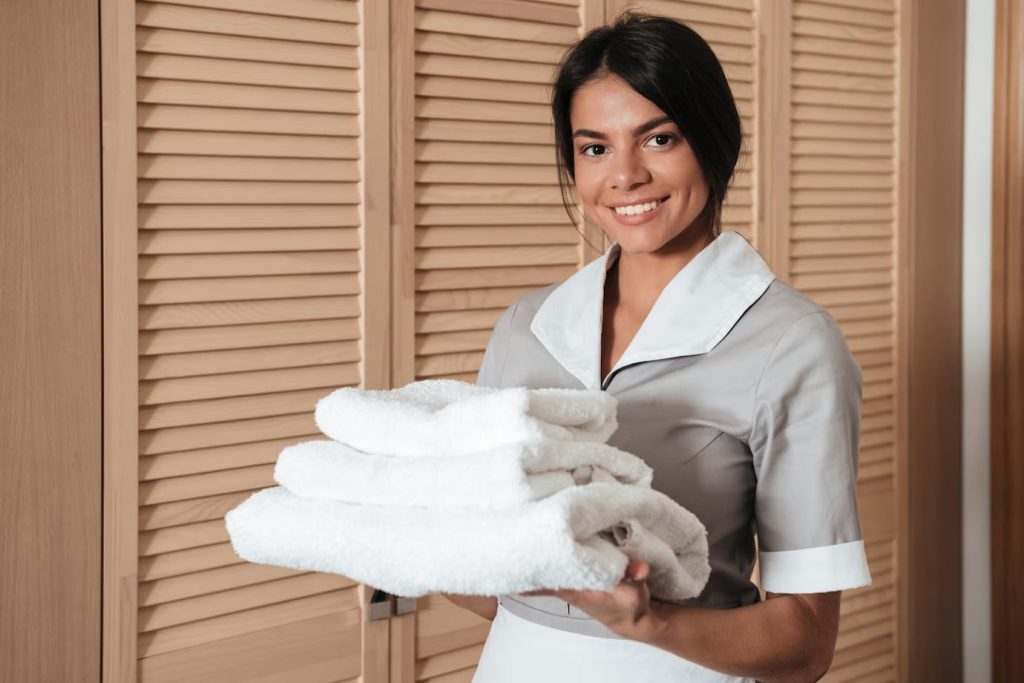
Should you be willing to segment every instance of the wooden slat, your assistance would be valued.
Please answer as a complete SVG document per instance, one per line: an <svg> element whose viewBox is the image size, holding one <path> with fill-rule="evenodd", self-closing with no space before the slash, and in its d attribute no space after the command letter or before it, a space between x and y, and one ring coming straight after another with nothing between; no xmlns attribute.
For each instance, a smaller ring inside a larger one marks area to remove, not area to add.
<svg viewBox="0 0 1024 683"><path fill-rule="evenodd" d="M259 61L142 53L137 57L137 75L144 78L236 84L262 85L295 88L306 88L357 92L359 88L358 73L355 69L288 64L277 64Z"/></svg>
<svg viewBox="0 0 1024 683"><path fill-rule="evenodd" d="M457 311L464 311L487 308L506 307L510 305L517 299L536 287L520 287L480 288L460 290L447 290L419 292L416 296L415 308L416 312Z"/></svg>
<svg viewBox="0 0 1024 683"><path fill-rule="evenodd" d="M562 206L561 195L557 187L526 185L521 186L434 184L421 184L416 186L416 203L421 206L434 205L547 205Z"/></svg>
<svg viewBox="0 0 1024 683"><path fill-rule="evenodd" d="M229 472L234 469L275 462L281 449L297 442L325 438L315 427L311 433L280 439L204 449L197 449L181 452L172 452L161 455L141 458L139 464L139 472L140 482L155 481L160 479L185 477L195 474L215 472ZM143 508L140 516L144 518L151 508ZM144 482L140 487L140 493L148 491ZM141 518L140 525L145 521Z"/></svg>
<svg viewBox="0 0 1024 683"><path fill-rule="evenodd" d="M140 328L144 330L166 330L192 327L207 328L228 325L253 325L259 323L272 323L297 320L306 321L357 317L359 313L359 301L353 296L334 297L304 297L293 299L278 299L262 301L165 305L140 310Z"/></svg>
<svg viewBox="0 0 1024 683"><path fill-rule="evenodd" d="M226 276L343 272L358 272L358 253L354 251L310 251L302 252L259 254L212 254L145 256L140 257L140 279L185 278Z"/></svg>
<svg viewBox="0 0 1024 683"><path fill-rule="evenodd" d="M416 333L441 332L492 329L504 309L486 309L482 310L447 312L434 312L420 313L416 315L415 328Z"/></svg>
<svg viewBox="0 0 1024 683"><path fill-rule="evenodd" d="M358 231L350 228L288 228L290 229L234 230L169 230L144 232L139 239L139 253L147 255L172 254L201 254L224 253L327 250L354 250L360 247Z"/></svg>
<svg viewBox="0 0 1024 683"><path fill-rule="evenodd" d="M354 587L278 603L250 610L223 615L191 623L159 630L153 633L141 633L138 640L140 657L151 657L157 654L210 643L214 641L254 632L312 617L329 615L354 627L360 620L359 600Z"/></svg>
<svg viewBox="0 0 1024 683"><path fill-rule="evenodd" d="M137 83L138 101L144 103L205 106L273 110L345 113L354 114L359 113L358 93L313 89L255 85L245 85L139 78Z"/></svg>
<svg viewBox="0 0 1024 683"><path fill-rule="evenodd" d="M233 59L282 64L299 64L345 68L357 68L359 64L357 48L353 46L281 41L261 38L219 35L210 33L139 27L136 31L136 48L139 52Z"/></svg>
<svg viewBox="0 0 1024 683"><path fill-rule="evenodd" d="M678 2L662 0L644 0L642 4L643 8L655 13L673 17L688 22L693 22L751 30L755 27L753 13L746 9L737 9L718 5L689 2ZM709 42L713 38L706 38Z"/></svg>
<svg viewBox="0 0 1024 683"><path fill-rule="evenodd" d="M264 324L216 325L189 329L185 328L162 329L140 332L139 339L140 356L220 349L251 348L281 344L353 339L359 339L358 319L335 319L305 320Z"/></svg>
<svg viewBox="0 0 1024 683"><path fill-rule="evenodd" d="M140 405L149 405L257 394L268 394L282 391L336 387L359 381L359 369L354 363L340 363L332 365L252 371L156 380L141 382L139 391Z"/></svg>
<svg viewBox="0 0 1024 683"><path fill-rule="evenodd" d="M574 265L556 266L508 267L450 269L417 271L416 276L417 291L426 291L482 288L491 286L496 282L511 286L527 285L542 286L565 279L577 269Z"/></svg>
<svg viewBox="0 0 1024 683"><path fill-rule="evenodd" d="M361 179L358 164L352 161L321 159L274 159L161 154L157 155L140 155L138 163L139 177L147 179L242 180L357 182Z"/></svg>
<svg viewBox="0 0 1024 683"><path fill-rule="evenodd" d="M139 130L139 153L148 154L205 155L345 159L359 159L358 141L353 138L306 135L258 134L252 133L161 130ZM246 121L255 126L267 122L246 117ZM201 125L213 125L206 121Z"/></svg>
<svg viewBox="0 0 1024 683"><path fill-rule="evenodd" d="M558 45L543 43L440 33L425 31L418 31L415 38L415 52L423 54L442 54L490 59L494 60L505 59L555 65L560 61L564 48Z"/></svg>
<svg viewBox="0 0 1024 683"><path fill-rule="evenodd" d="M246 563L239 565L214 569L190 575L142 583L138 588L138 601L140 607L158 605L177 600L211 593L231 588L262 583L288 577L302 575L300 571L275 566Z"/></svg>
<svg viewBox="0 0 1024 683"><path fill-rule="evenodd" d="M139 180L139 204L210 204L233 203L244 204L283 203L306 204L357 204L360 198L358 185L351 183L303 182L294 183L258 181L200 181L178 180Z"/></svg>
<svg viewBox="0 0 1024 683"><path fill-rule="evenodd" d="M271 680L336 681L340 683L357 683L362 663L360 649L360 619L339 620L336 614L328 613L322 616L294 621L244 634L169 651L163 654L152 655L140 661L138 670L140 679L155 683L179 683L182 671L187 671L192 680L217 681L223 683L242 683L260 678ZM254 658L252 653L262 653L262 657Z"/></svg>
<svg viewBox="0 0 1024 683"><path fill-rule="evenodd" d="M266 16L257 21L246 21L244 13L214 9L177 6L168 3L136 2L136 22L137 26L185 30L232 36L244 36L340 45L359 46L359 27L355 25L279 16ZM339 8L350 3L338 3Z"/></svg>
<svg viewBox="0 0 1024 683"><path fill-rule="evenodd" d="M309 414L289 415L239 420L205 425L187 426L148 431L140 434L140 455L155 455L161 453L263 441L288 437L305 435L316 431L313 415Z"/></svg>
<svg viewBox="0 0 1024 683"><path fill-rule="evenodd" d="M486 75L487 79L498 81L505 81L546 85L553 82L556 70L554 65L504 59L499 60L479 57L423 54L417 54L415 62L416 73L422 75L464 77L478 74Z"/></svg>
<svg viewBox="0 0 1024 683"><path fill-rule="evenodd" d="M537 246L469 247L442 247L417 250L415 265L416 269L451 268L470 268L487 267L574 264L578 261L577 245L542 245Z"/></svg>
<svg viewBox="0 0 1024 683"><path fill-rule="evenodd" d="M796 0L793 4L793 16L797 18L814 19L831 22L881 28L891 30L895 29L895 16L892 11L882 12L855 8L848 6L840 6L802 0Z"/></svg>
<svg viewBox="0 0 1024 683"><path fill-rule="evenodd" d="M505 123L499 124L484 122L462 122L428 119L418 119L414 124L416 139L422 141L487 142L498 144L505 143L511 147L510 141L517 145L529 144L538 145L553 145L553 133L551 125ZM555 164L554 155L550 153L545 160L538 163ZM506 161L505 155L495 157ZM448 161L439 157L438 161ZM489 160L479 159L485 162Z"/></svg>
<svg viewBox="0 0 1024 683"><path fill-rule="evenodd" d="M264 349L246 349L198 352L182 354L166 354L149 358L141 358L139 364L139 375L142 380L195 376L227 372L236 372L259 369L279 368L322 365L354 361L359 359L358 345L355 341L343 342L326 342L281 346Z"/></svg>
<svg viewBox="0 0 1024 683"><path fill-rule="evenodd" d="M557 25L538 22L478 16L434 10L423 10L417 9L415 13L415 28L419 31L433 31L442 33L556 44L566 46L578 40L577 29L573 26Z"/></svg>
<svg viewBox="0 0 1024 683"><path fill-rule="evenodd" d="M542 3L517 0L491 0L487 3L469 2L462 0L417 0L416 6L424 9L441 10L480 15L489 18L520 19L576 27L579 23L579 13L575 8L555 6L546 6Z"/></svg>
<svg viewBox="0 0 1024 683"><path fill-rule="evenodd" d="M435 97L470 100L501 101L515 102L547 106L550 101L550 86L535 83L477 79L434 75L418 75L415 80L415 95L422 97ZM492 75L484 70L476 73Z"/></svg>
<svg viewBox="0 0 1024 683"><path fill-rule="evenodd" d="M241 4L236 0L158 0L163 3L237 11L242 10L248 14L260 14L303 18L346 23L356 23L359 19L357 3L351 0L340 1L334 0L246 0Z"/></svg>
<svg viewBox="0 0 1024 683"><path fill-rule="evenodd" d="M443 226L430 226L417 229L415 239L415 247L442 247L500 245L555 244L578 244L579 234L570 226L552 225L550 226L524 226L515 228L505 227Z"/></svg>
<svg viewBox="0 0 1024 683"><path fill-rule="evenodd" d="M468 142L425 141L416 143L415 158L417 162L433 161L444 162L471 162L488 163L498 157L510 163L549 165L556 161L552 147L532 144L491 144Z"/></svg>
<svg viewBox="0 0 1024 683"><path fill-rule="evenodd" d="M359 293L358 277L354 274L315 274L311 275L279 275L271 277L229 277L143 281L139 286L140 305L211 302L327 296Z"/></svg>
<svg viewBox="0 0 1024 683"><path fill-rule="evenodd" d="M358 121L356 116L351 114L329 114L309 112L269 111L220 107L184 106L163 104L145 105L138 106L137 118L139 127L147 131L203 131L233 133L269 133L277 135L308 136L335 136L326 142L327 150L320 150L318 157L331 150L338 159L346 156L344 151L350 142L344 138L358 135ZM306 140L292 136L292 141L300 145Z"/></svg>
<svg viewBox="0 0 1024 683"><path fill-rule="evenodd" d="M847 23L842 23L795 17L792 23L793 32L795 36L807 36L876 44L890 46L895 44L895 32L884 28Z"/></svg>
<svg viewBox="0 0 1024 683"><path fill-rule="evenodd" d="M144 407L140 409L140 429L152 429L214 423L223 421L305 413L312 413L318 400L334 389L332 382L350 383L355 375L350 355L340 363L317 365L327 371L321 382L306 380L306 385L321 384L317 387L290 391L278 388L275 380L271 380L269 393L223 398L212 398ZM339 366L347 367L347 372L342 373L331 371ZM309 366L290 366L299 370ZM268 479L266 485L273 485Z"/></svg>
<svg viewBox="0 0 1024 683"><path fill-rule="evenodd" d="M530 123L540 124L548 122L550 118L550 106L542 104L506 103L433 97L429 98L416 98L416 118L429 118L491 122Z"/></svg>
<svg viewBox="0 0 1024 683"><path fill-rule="evenodd" d="M351 587L355 583L350 579L339 575L322 573L309 573L260 584L233 588L215 593L184 599L171 603L146 607L139 610L139 633L148 633L160 629L196 621L228 613L238 612L284 601L316 595Z"/></svg>

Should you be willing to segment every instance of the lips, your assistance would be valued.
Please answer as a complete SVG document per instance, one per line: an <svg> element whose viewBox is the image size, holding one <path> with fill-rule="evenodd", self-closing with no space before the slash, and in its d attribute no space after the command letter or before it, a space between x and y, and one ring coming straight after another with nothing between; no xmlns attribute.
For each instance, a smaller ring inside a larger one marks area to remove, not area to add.
<svg viewBox="0 0 1024 683"><path fill-rule="evenodd" d="M631 203L623 206L643 206L653 202L657 202L656 206L647 211L651 211L655 209L662 203L668 199L670 195L668 195L663 197L654 199L650 199ZM617 215L624 216L643 215L643 213L635 213L631 214L619 213L618 209L624 207L621 205L619 206L609 206L607 207Z"/></svg>
<svg viewBox="0 0 1024 683"><path fill-rule="evenodd" d="M658 201L658 204L651 209L642 213L628 214L620 214L611 207L607 207L614 218L620 225L629 226L637 226L657 220L663 212L664 206L671 195Z"/></svg>

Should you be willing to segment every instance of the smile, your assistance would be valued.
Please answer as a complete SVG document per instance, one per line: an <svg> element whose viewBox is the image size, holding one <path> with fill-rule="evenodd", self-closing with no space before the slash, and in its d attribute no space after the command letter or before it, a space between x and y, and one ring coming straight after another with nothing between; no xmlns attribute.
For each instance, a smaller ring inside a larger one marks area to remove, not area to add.
<svg viewBox="0 0 1024 683"><path fill-rule="evenodd" d="M630 216L643 214L653 210L667 199L669 197L665 197L656 201L621 207L610 207L619 215Z"/></svg>

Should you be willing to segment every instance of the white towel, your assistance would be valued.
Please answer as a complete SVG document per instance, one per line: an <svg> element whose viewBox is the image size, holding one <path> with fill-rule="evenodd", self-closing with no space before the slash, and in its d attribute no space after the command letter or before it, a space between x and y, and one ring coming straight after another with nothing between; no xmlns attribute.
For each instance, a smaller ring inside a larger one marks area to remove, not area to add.
<svg viewBox="0 0 1024 683"><path fill-rule="evenodd" d="M663 600L683 600L700 594L710 573L706 529L694 515L655 489L611 483L596 482L564 489L520 508L481 510L366 505L301 499L280 486L258 491L226 515L226 527L236 554L251 562L339 574L399 596L415 597L438 591L477 596L560 588L610 590L623 578L629 557L618 544L623 543L634 558L650 562L652 570L649 582L652 595Z"/></svg>
<svg viewBox="0 0 1024 683"><path fill-rule="evenodd" d="M315 416L317 426L326 436L365 452L403 456L459 455L482 451L515 442L545 438L605 442L617 428L616 399L606 392L598 390L511 387L507 388L486 387L451 379L417 380L397 389L371 390L349 387L337 389L317 402Z"/></svg>
<svg viewBox="0 0 1024 683"><path fill-rule="evenodd" d="M308 441L284 448L279 455L274 472L276 482L301 498L384 505L460 506L496 507L522 504L544 497L564 488L594 481L606 481L650 487L653 473L649 466L636 456L606 444L580 441L545 440L520 442L477 453L447 457L415 458L365 453L342 443L326 440Z"/></svg>

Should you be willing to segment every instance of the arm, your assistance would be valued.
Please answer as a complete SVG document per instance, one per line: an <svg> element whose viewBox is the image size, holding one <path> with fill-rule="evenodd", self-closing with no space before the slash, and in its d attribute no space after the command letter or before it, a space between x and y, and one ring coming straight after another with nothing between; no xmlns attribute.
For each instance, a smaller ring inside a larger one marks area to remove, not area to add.
<svg viewBox="0 0 1024 683"><path fill-rule="evenodd" d="M483 618L493 621L496 615L498 603L496 597L492 596L473 596L443 593L441 594L454 603L459 606L472 611Z"/></svg>
<svg viewBox="0 0 1024 683"><path fill-rule="evenodd" d="M832 660L838 631L840 591L826 593L794 594L767 593L767 600L748 606L731 609L712 609L652 601L650 610L638 623L638 639L711 669L732 675L751 677L766 683L801 683L818 680L827 672Z"/></svg>

